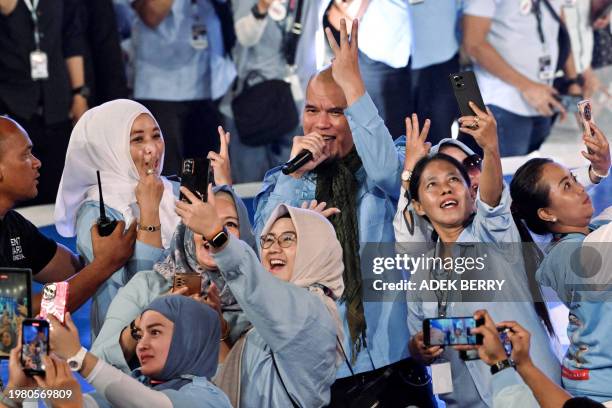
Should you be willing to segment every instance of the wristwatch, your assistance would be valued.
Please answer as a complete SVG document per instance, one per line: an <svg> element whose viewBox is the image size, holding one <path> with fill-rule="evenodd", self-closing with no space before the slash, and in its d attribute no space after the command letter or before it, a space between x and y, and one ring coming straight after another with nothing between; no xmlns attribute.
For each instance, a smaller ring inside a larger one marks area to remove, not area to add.
<svg viewBox="0 0 612 408"><path fill-rule="evenodd" d="M148 225L144 226L140 224L138 224L138 229L142 231L153 232L159 231L161 229L161 225Z"/></svg>
<svg viewBox="0 0 612 408"><path fill-rule="evenodd" d="M220 248L227 242L229 238L227 230L224 226L223 229L219 232L214 235L212 239L206 239L213 248Z"/></svg>
<svg viewBox="0 0 612 408"><path fill-rule="evenodd" d="M410 170L404 170L401 174L401 180L404 182L409 183L413 172Z"/></svg>
<svg viewBox="0 0 612 408"><path fill-rule="evenodd" d="M257 2L251 9L251 11L254 17L259 20L265 19L267 15L267 12L263 13L260 12L258 7Z"/></svg>
<svg viewBox="0 0 612 408"><path fill-rule="evenodd" d="M511 358L507 358L507 359L499 361L490 366L490 371L492 375L493 375L505 369L510 367L514 368L516 366L512 359Z"/></svg>
<svg viewBox="0 0 612 408"><path fill-rule="evenodd" d="M73 372L79 371L82 367L83 362L85 357L87 353L87 349L84 348L84 347L80 347L82 348L77 352L77 354L67 359L68 366L70 367L71 371L75 371Z"/></svg>
<svg viewBox="0 0 612 408"><path fill-rule="evenodd" d="M91 92L90 91L89 87L87 85L83 85L76 88L72 89L72 94L73 96L78 95L80 95L87 99L88 98L89 98Z"/></svg>

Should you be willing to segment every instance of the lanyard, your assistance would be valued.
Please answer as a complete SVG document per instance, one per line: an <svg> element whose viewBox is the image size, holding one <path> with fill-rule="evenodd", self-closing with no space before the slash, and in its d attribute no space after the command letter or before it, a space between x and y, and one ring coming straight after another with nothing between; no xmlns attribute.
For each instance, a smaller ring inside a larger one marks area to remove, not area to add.
<svg viewBox="0 0 612 408"><path fill-rule="evenodd" d="M537 28L538 34L540 41L544 48L546 46L546 42L543 30L542 24L542 20L541 1L543 0L532 0L533 8L533 12L536 18L537 22Z"/></svg>
<svg viewBox="0 0 612 408"><path fill-rule="evenodd" d="M449 291L436 290L434 291L437 301L437 307L438 317L442 317L442 318L446 317L447 311L448 301L449 295ZM434 258L437 258L438 248L439 243L437 243L434 249ZM430 270L430 280L434 280L433 266ZM449 273L445 271L447 280L450 276Z"/></svg>
<svg viewBox="0 0 612 408"><path fill-rule="evenodd" d="M34 26L34 38L35 42L36 50L40 50L40 36L38 24L38 20L37 9L39 2L39 0L23 0L26 6L30 12L31 16Z"/></svg>

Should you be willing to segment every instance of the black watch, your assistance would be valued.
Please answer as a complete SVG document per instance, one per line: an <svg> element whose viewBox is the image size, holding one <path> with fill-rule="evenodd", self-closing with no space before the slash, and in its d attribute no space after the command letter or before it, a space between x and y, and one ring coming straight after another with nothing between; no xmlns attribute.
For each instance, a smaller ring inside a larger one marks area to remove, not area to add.
<svg viewBox="0 0 612 408"><path fill-rule="evenodd" d="M221 231L214 235L215 236L211 239L207 240L210 245L214 248L221 248L227 242L229 238L227 230L224 226Z"/></svg>
<svg viewBox="0 0 612 408"><path fill-rule="evenodd" d="M254 17L257 19L261 20L266 18L267 14L267 12L262 13L259 11L257 3L251 8L251 11Z"/></svg>
<svg viewBox="0 0 612 408"><path fill-rule="evenodd" d="M507 359L499 361L494 364L490 366L490 371L492 375L493 375L505 369L510 367L515 368L515 364L512 359L508 358Z"/></svg>
<svg viewBox="0 0 612 408"><path fill-rule="evenodd" d="M85 85L72 89L72 94L73 96L78 95L80 95L87 99L90 95L90 89L86 86L88 85Z"/></svg>

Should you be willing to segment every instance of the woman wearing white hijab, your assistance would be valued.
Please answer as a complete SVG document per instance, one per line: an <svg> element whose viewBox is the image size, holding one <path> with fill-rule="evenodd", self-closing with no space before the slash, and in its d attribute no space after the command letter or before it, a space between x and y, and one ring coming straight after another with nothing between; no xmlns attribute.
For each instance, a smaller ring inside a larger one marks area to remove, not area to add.
<svg viewBox="0 0 612 408"><path fill-rule="evenodd" d="M137 240L133 257L124 267L116 271L98 290L94 296L91 311L92 338L96 336L103 324L108 307L119 288L126 284L137 271L151 268L171 242L172 235L179 221L174 211L175 194L172 183L160 176L164 157L164 140L156 121L148 110L140 104L130 100L120 99L103 104L86 112L77 123L72 133L66 156L66 160L55 206L55 216L56 228L62 236L71 237L77 235L77 250L89 263L93 257L90 229L99 217L99 197L96 174L96 170L100 170L106 213L111 219L124 220L128 226L133 222L139 223Z"/></svg>
<svg viewBox="0 0 612 408"><path fill-rule="evenodd" d="M275 209L264 228L260 243L261 262L247 244L231 236L218 248L219 239L214 239L223 228L213 204L201 202L190 204L177 202L177 211L187 226L211 241L213 257L230 290L253 326L235 343L214 383L228 395L233 407L321 407L329 404L331 384L335 381L337 364L341 361L341 354L337 347L343 336L335 301L344 291L342 251L331 223L319 213L282 204Z"/></svg>

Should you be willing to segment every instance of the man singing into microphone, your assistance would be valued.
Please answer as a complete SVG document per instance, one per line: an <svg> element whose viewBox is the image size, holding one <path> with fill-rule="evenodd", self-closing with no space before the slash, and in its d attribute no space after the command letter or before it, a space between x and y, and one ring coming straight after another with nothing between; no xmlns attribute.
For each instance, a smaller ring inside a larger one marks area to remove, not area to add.
<svg viewBox="0 0 612 408"><path fill-rule="evenodd" d="M341 41L338 45L329 31L327 36L335 56L332 66L313 76L308 84L303 119L304 136L295 136L290 158L296 158L304 149L312 154L312 159L289 175L282 174L280 167L270 170L265 177L262 190L255 200L255 219L257 233L261 231L272 210L281 202L298 207L304 202L315 199L342 211L330 218L343 248L345 294L338 304L345 331L344 346L356 376L352 378L347 364L342 364L337 374L338 379L332 388L331 406L337 405L354 383L370 380L379 376L381 369L408 357L407 342L409 335L405 322L407 312L404 302L364 302L359 256L365 242L394 242L392 221L400 190L400 177L404 155L404 137L395 143L365 88L358 65L357 20L354 19L350 41L344 20L341 25ZM407 396L405 390L397 387L387 395L401 407ZM423 401L419 406L430 406ZM415 395L410 395L410 400L414 401Z"/></svg>

